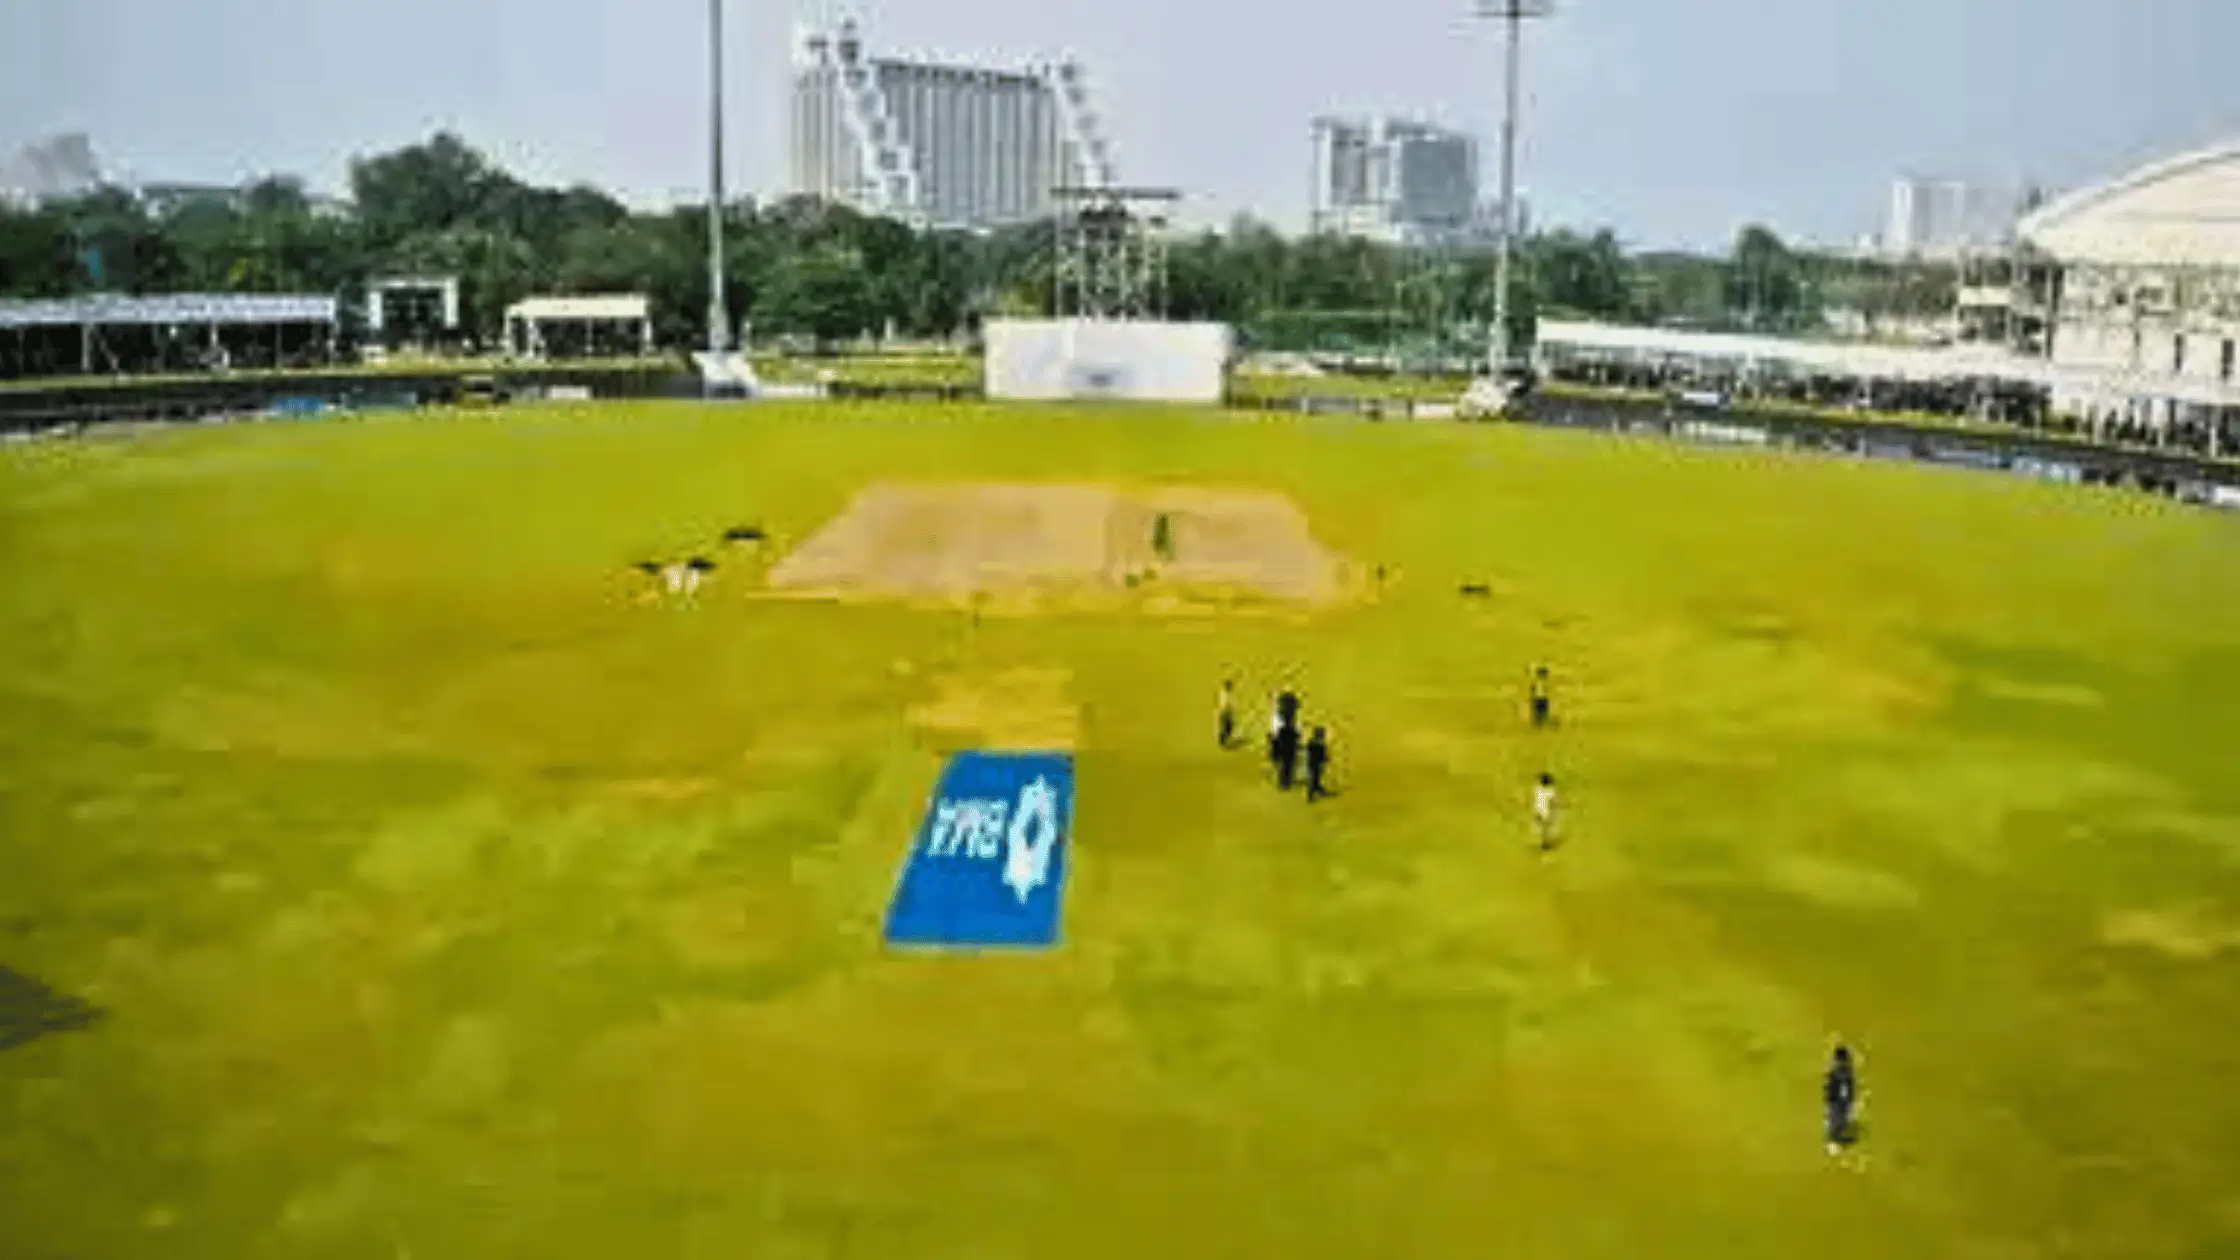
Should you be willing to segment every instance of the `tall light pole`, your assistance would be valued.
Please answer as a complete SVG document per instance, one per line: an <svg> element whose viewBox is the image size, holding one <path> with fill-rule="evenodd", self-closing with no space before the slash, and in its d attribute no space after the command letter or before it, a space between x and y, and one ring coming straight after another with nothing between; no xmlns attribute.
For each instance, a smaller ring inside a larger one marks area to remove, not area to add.
<svg viewBox="0 0 2240 1260"><path fill-rule="evenodd" d="M721 355L730 349L730 333L725 291L723 241L724 202L723 121L723 0L709 0L710 60L710 145L709 256L710 301L708 311L707 344L710 355Z"/></svg>
<svg viewBox="0 0 2240 1260"><path fill-rule="evenodd" d="M1524 19L1548 16L1552 11L1552 0L1478 0L1477 16L1504 19L1506 39L1505 105L1500 141L1500 195L1494 325L1491 338L1492 370L1498 375L1510 361L1509 328L1513 242L1516 229L1514 165L1520 94L1521 30Z"/></svg>

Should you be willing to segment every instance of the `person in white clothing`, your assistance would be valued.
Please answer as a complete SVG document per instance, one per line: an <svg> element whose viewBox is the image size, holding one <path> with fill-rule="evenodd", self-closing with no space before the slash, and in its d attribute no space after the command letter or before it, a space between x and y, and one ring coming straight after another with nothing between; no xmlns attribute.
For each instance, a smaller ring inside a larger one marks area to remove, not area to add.
<svg viewBox="0 0 2240 1260"><path fill-rule="evenodd" d="M1540 776L1533 790L1532 805L1533 817L1539 836L1541 850L1546 851L1554 847L1556 834L1557 798L1555 785L1552 774L1543 772Z"/></svg>

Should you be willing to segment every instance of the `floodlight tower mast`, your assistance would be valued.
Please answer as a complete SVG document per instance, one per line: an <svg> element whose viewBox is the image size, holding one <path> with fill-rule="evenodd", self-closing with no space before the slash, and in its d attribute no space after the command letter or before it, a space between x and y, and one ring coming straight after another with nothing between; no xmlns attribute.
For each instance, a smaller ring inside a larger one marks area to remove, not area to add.
<svg viewBox="0 0 2240 1260"><path fill-rule="evenodd" d="M1164 320L1168 314L1168 233L1172 209L1181 199L1181 192L1167 188L1061 185L1050 190L1057 209L1057 246L1053 278L1053 316L1060 318L1104 320Z"/></svg>
<svg viewBox="0 0 2240 1260"><path fill-rule="evenodd" d="M730 330L725 290L723 236L724 210L723 111L723 0L709 0L710 62L710 147L709 260L710 299L707 317L707 346L710 356L721 355L730 350Z"/></svg>
<svg viewBox="0 0 2240 1260"><path fill-rule="evenodd" d="M1520 94L1521 34L1524 19L1549 16L1553 10L1553 0L1478 0L1477 16L1504 19L1506 37L1505 107L1500 142L1500 195L1494 326L1491 339L1492 369L1497 374L1508 366L1512 351L1509 335L1513 241L1516 229L1514 165Z"/></svg>

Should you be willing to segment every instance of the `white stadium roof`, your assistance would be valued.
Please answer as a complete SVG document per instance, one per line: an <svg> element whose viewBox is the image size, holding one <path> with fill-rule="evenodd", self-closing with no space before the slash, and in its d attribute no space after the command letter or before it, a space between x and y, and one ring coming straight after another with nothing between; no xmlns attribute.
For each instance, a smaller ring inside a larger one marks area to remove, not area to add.
<svg viewBox="0 0 2240 1260"><path fill-rule="evenodd" d="M1831 343L1580 322L1543 320L1536 335L1542 350L1556 350L1576 357L1642 363L1675 361L1699 365L1732 365L1738 369L1755 370L1770 367L1839 379L1922 382L2001 381L2107 398L2160 397L2213 406L2240 406L2240 384L2211 379L2055 365L2045 360L1974 348L1918 349Z"/></svg>
<svg viewBox="0 0 2240 1260"><path fill-rule="evenodd" d="M1537 338L1542 346L1635 359L1665 358L1779 367L1840 378L1933 381L2016 376L2036 365L2011 355L1967 349L1936 350L1839 343L1579 322L1546 320L1539 324Z"/></svg>
<svg viewBox="0 0 2240 1260"><path fill-rule="evenodd" d="M2240 139L2148 165L2109 182L2061 197L2024 218L2019 230L2023 239L2061 262L2138 266L2240 267Z"/></svg>
<svg viewBox="0 0 2240 1260"><path fill-rule="evenodd" d="M297 323L335 323L338 304L333 297L293 295L183 294L146 297L99 295L68 299L19 301L0 300L0 330L54 327L202 325L263 326Z"/></svg>

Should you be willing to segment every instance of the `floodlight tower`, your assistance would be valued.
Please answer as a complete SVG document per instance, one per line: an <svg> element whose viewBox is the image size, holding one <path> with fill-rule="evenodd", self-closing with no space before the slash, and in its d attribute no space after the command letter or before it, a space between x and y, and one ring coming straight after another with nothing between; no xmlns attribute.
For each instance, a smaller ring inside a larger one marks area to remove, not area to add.
<svg viewBox="0 0 2240 1260"><path fill-rule="evenodd" d="M1173 209L1183 196L1177 189L1099 186L1059 185L1050 191L1056 204L1057 247L1053 265L1053 317L1101 320L1163 320L1168 317L1168 230Z"/></svg>
<svg viewBox="0 0 2240 1260"><path fill-rule="evenodd" d="M1521 32L1524 19L1550 16L1554 0L1477 0L1476 16L1503 19L1506 35L1505 107L1500 142L1500 197L1494 327L1492 333L1492 370L1497 374L1510 363L1509 320L1513 243L1516 222L1514 164L1520 90Z"/></svg>
<svg viewBox="0 0 2240 1260"><path fill-rule="evenodd" d="M707 346L710 356L720 356L730 349L730 333L725 291L723 241L724 191L723 136L723 0L709 0L710 62L710 144L709 259L710 299L708 311Z"/></svg>

